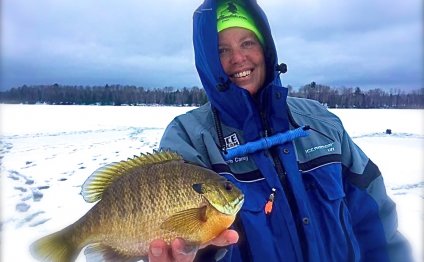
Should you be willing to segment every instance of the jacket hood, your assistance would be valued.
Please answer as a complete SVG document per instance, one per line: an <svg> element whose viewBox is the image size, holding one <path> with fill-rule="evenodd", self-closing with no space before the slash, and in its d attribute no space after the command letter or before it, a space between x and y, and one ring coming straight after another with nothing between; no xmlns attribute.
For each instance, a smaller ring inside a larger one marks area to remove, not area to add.
<svg viewBox="0 0 424 262"><path fill-rule="evenodd" d="M246 126L251 125L253 121L261 121L258 119L257 106L263 106L268 107L268 99L275 88L279 90L279 99L285 106L285 101L287 94L287 90L281 86L281 82L279 77L277 55L269 24L265 14L255 0L244 0L244 4L254 18L259 31L263 34L264 42L264 52L266 63L266 71L267 73L265 85L258 93L257 97L254 99L249 92L239 87L231 82L221 66L218 49L218 40L216 10L217 6L217 0L205 0L198 8L195 12L193 18L193 42L194 46L196 67L204 88L213 107L217 109L221 117L222 122L228 126L255 133L261 130L252 130Z"/></svg>

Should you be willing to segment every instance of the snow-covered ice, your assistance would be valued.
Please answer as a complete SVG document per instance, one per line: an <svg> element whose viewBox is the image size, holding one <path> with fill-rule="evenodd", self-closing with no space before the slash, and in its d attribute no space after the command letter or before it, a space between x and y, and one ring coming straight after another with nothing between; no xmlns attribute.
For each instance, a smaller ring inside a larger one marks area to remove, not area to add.
<svg viewBox="0 0 424 262"><path fill-rule="evenodd" d="M160 138L166 126L172 118L191 109L190 107L165 107L139 106L135 107L24 105L0 105L0 111L1 211L0 233L1 261L33 261L28 251L28 246L35 240L47 234L58 230L74 222L91 208L92 204L85 203L80 194L80 187L85 180L95 169L106 164L156 149ZM423 166L424 152L424 110L405 110L383 109L368 110L354 109L330 109L340 117L349 133L366 154L378 165L383 174L388 193L397 204L399 219L399 229L411 242L416 261L423 261L423 226L424 214L423 210L424 190ZM386 129L392 129L392 135L385 134ZM84 261L82 254L78 260Z"/></svg>

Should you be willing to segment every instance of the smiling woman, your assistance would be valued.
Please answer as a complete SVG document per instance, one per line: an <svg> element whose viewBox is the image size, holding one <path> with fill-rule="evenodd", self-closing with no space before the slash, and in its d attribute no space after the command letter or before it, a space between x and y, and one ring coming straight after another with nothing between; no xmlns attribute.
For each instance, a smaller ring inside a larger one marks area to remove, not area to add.
<svg viewBox="0 0 424 262"><path fill-rule="evenodd" d="M229 2L225 4L220 4L217 8L217 30L219 34L218 39L218 46L221 64L225 73L233 83L247 90L252 95L256 94L262 87L265 82L266 72L264 52L263 47L264 43L264 39L253 18L243 5L235 2Z"/></svg>
<svg viewBox="0 0 424 262"><path fill-rule="evenodd" d="M254 33L250 30L237 27L230 27L219 32L219 51L221 63L225 73L227 74L232 82L245 89L252 95L256 94L263 85L265 81L266 73L264 53L261 45Z"/></svg>

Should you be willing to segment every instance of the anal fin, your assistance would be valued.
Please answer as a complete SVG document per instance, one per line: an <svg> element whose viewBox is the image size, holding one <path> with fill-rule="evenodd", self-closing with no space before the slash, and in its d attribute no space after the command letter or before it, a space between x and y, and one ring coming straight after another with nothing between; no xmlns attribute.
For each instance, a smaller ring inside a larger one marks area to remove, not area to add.
<svg viewBox="0 0 424 262"><path fill-rule="evenodd" d="M147 261L146 258L140 257L133 257L127 256L118 252L118 251L109 246L98 243L88 245L83 254L86 256L86 260L89 262L134 262L139 261L143 259L143 261Z"/></svg>

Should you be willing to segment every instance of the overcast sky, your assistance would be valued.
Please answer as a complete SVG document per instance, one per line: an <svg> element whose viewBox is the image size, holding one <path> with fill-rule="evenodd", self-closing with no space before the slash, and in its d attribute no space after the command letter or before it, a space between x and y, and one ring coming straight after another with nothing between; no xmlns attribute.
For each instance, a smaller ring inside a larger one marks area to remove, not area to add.
<svg viewBox="0 0 424 262"><path fill-rule="evenodd" d="M194 56L192 44L192 14L202 0L121 0L117 1L101 0L1 0L1 56L0 89L7 89L27 84L99 85L112 84L133 85L147 87L157 87L172 86L178 88L183 87L201 86L194 64ZM283 77L283 84L297 88L313 81L334 87L360 87L364 89L377 88L410 90L424 87L423 50L423 0L257 0L268 15L280 62L288 63L288 71Z"/></svg>

